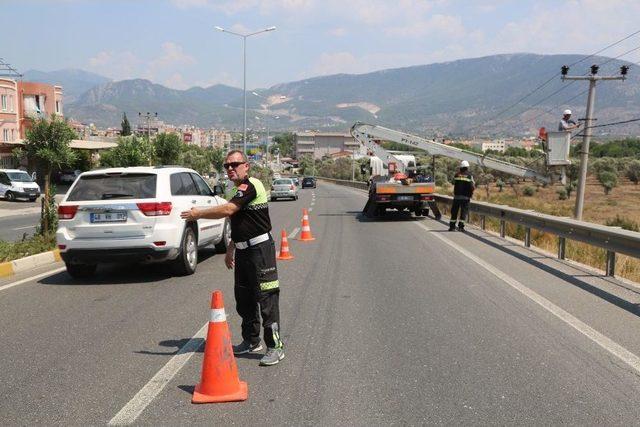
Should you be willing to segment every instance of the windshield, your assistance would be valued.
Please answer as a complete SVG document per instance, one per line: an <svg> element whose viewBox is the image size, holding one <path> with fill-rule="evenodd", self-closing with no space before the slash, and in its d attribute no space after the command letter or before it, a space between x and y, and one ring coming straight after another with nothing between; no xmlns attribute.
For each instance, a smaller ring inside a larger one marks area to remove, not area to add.
<svg viewBox="0 0 640 427"><path fill-rule="evenodd" d="M25 172L7 172L7 174L9 178L12 182L33 182L30 176Z"/></svg>
<svg viewBox="0 0 640 427"><path fill-rule="evenodd" d="M279 179L273 182L274 185L291 185L292 183L292 181L288 179Z"/></svg>
<svg viewBox="0 0 640 427"><path fill-rule="evenodd" d="M81 177L67 198L68 201L83 201L117 199L139 199L154 198L156 194L156 174L117 174L115 175L89 175Z"/></svg>

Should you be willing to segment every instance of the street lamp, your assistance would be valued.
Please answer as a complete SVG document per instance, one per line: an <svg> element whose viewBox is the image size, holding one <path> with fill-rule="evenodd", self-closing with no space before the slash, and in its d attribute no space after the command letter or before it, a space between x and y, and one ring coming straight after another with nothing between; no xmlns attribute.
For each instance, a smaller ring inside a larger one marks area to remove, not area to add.
<svg viewBox="0 0 640 427"><path fill-rule="evenodd" d="M262 30L247 34L243 34L230 31L223 28L219 26L215 26L216 30L240 37L243 39L243 87L244 109L243 132L243 151L246 157L246 144L247 122L247 113L246 90L246 40L248 37L262 33L276 30L276 26L272 26Z"/></svg>

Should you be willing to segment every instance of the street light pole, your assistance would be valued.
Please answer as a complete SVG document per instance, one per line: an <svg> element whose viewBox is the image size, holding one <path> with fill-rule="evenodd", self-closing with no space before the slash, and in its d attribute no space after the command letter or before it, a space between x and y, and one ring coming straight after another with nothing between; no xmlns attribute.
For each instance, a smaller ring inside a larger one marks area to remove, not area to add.
<svg viewBox="0 0 640 427"><path fill-rule="evenodd" d="M223 28L219 26L215 26L216 30L234 35L240 37L242 37L243 41L243 98L244 102L243 137L243 151L246 157L247 151L246 147L247 133L247 112L246 89L246 40L248 37L262 33L276 30L276 26L272 26L262 30L247 34L243 34L230 31Z"/></svg>

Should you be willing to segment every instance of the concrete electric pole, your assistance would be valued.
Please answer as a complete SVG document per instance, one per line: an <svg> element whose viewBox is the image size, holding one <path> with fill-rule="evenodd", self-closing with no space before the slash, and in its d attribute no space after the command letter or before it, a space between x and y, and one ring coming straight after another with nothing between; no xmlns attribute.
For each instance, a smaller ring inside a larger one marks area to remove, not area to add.
<svg viewBox="0 0 640 427"><path fill-rule="evenodd" d="M592 65L590 69L590 75L582 76L568 76L569 67L565 65L561 69L561 77L563 81L568 80L582 80L589 81L589 90L585 121L585 126L583 132L583 140L580 155L580 166L574 216L577 220L582 220L588 163L589 146L591 137L591 130L594 110L596 82L599 80L625 80L628 69L627 65L620 68L620 76L597 76L599 65Z"/></svg>

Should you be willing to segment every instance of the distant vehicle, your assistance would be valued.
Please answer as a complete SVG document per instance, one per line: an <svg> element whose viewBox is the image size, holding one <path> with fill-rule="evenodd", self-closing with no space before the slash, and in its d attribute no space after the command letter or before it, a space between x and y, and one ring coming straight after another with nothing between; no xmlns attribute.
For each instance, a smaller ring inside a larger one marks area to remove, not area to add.
<svg viewBox="0 0 640 427"><path fill-rule="evenodd" d="M271 188L271 201L281 198L289 198L294 200L298 200L298 187L294 184L294 179L288 178L281 178L273 181Z"/></svg>
<svg viewBox="0 0 640 427"><path fill-rule="evenodd" d="M74 182L78 176L82 173L80 170L67 170L65 171L61 171L58 177L58 181L61 183L66 183L70 184Z"/></svg>
<svg viewBox="0 0 640 427"><path fill-rule="evenodd" d="M59 222L56 238L60 253L70 275L75 278L87 277L94 274L98 263L111 262L170 262L176 274L185 275L193 274L197 266L199 249L213 244L218 252L224 252L230 241L230 225L227 219L202 219L195 222L187 222L180 218L180 213L193 207L210 207L227 203L221 196L224 192L219 185L211 189L198 173L190 169L179 167L130 167L95 170L81 174L68 191L58 208Z"/></svg>
<svg viewBox="0 0 640 427"><path fill-rule="evenodd" d="M274 173L273 176L274 181L276 179L280 179L282 178L280 173Z"/></svg>
<svg viewBox="0 0 640 427"><path fill-rule="evenodd" d="M302 188L316 188L316 181L315 177L304 177L302 181Z"/></svg>
<svg viewBox="0 0 640 427"><path fill-rule="evenodd" d="M0 169L0 197L2 197L8 201L13 201L17 199L27 199L33 202L40 196L41 191L38 185L27 172L13 169Z"/></svg>

